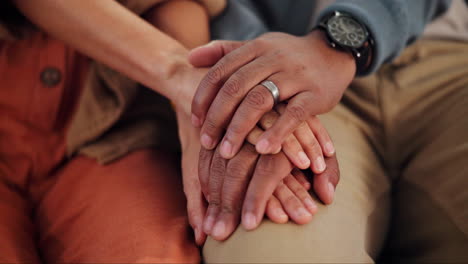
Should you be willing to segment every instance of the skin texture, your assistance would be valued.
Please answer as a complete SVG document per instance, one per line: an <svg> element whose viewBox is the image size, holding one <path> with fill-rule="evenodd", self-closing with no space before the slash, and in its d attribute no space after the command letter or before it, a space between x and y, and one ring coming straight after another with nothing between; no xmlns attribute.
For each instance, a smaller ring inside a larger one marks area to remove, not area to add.
<svg viewBox="0 0 468 264"><path fill-rule="evenodd" d="M204 242L207 235L212 235L215 239L224 240L232 233L239 224L242 205L247 185L253 171L253 167L258 165L259 156L252 144L246 143L242 151L237 156L230 160L222 159L216 151L202 149L199 140L199 130L194 128L190 124L188 116L178 113L179 132L182 148L182 167L184 191L187 198L187 208L189 221L194 230L196 242L201 246ZM312 220L312 215L317 211L317 207L307 191L311 188L311 184L304 174L295 169L287 175L267 197L265 208L261 215L265 214L275 223L285 223L290 219L299 224L305 224ZM332 170L337 163L333 158L329 160L333 166L326 170L331 173L324 173L322 184L328 181L325 177L335 177L337 184L339 175L338 170ZM284 154L280 153L282 163L289 169L293 167ZM222 199L215 180L210 179L218 179L217 183L221 183L224 193ZM243 182L242 187L238 187L238 182ZM255 197L253 202L259 200ZM207 199L210 203L208 207Z"/></svg>
<svg viewBox="0 0 468 264"><path fill-rule="evenodd" d="M304 37L298 37L281 33L268 33L256 39L230 49L237 44L221 42L207 46L191 53L191 57L198 57L202 54L218 52L214 49L228 50L210 70L199 85L192 104L192 121L194 125L201 128L201 141L204 148L214 149L220 141L222 145L229 145L229 148L222 148L222 156L230 159L239 149L248 133L267 111L273 108L273 99L269 91L258 84L267 79L274 82L280 88L280 101L288 100L288 104L281 118L263 134L255 148L259 153L266 154L275 153L288 136L296 130L303 122L316 115L329 111L336 105L355 74L355 64L351 55L329 47L322 31L315 31ZM210 55L197 65L202 65L215 55Z"/></svg>
<svg viewBox="0 0 468 264"><path fill-rule="evenodd" d="M224 174L229 163L222 158L233 159L232 154L248 155L243 150L225 154L222 150L231 125L224 123L219 126L227 131L223 141L219 147L220 140L207 139L206 134L217 130L216 121L211 120L209 111L216 108L216 98L223 105L229 118L220 117L224 111L216 111L212 120L234 120L239 113L241 108L251 92L246 89L241 94L242 89L262 81L261 79L249 84L249 76L253 79L270 69L265 69L274 66L273 61L291 60L290 68L294 69L294 58L305 57L306 47L309 54L311 50L318 50L315 59L309 57L310 61L323 61L321 67L312 75L321 77L312 79L307 70L312 66L299 65L295 71L283 70L284 79L288 80L288 74L300 77L294 78L296 87L307 86L316 87L318 96L307 90L302 92L288 91L295 97L290 99L288 105L280 110L283 115L267 128L267 132L260 135L256 143L256 150L261 153L259 146L268 134L277 134L276 139L280 146L284 142L282 134L294 132L305 121L315 122L308 113L319 113L329 111L339 100L346 87L354 76L355 70L354 62L349 54L339 52L328 47L320 32L315 32L304 38L299 38L277 33L264 38L260 45L266 49L261 53L254 47L246 48L249 43L227 41L218 41L192 51L188 60L195 66L204 67L215 64L201 82L192 105L192 123L202 131L201 142L206 149L207 154L202 150L200 157L200 164L211 159L211 169L200 169L200 177L210 179L209 192L215 192L215 197L209 197L209 205L204 225L205 232L209 233L214 232L214 238L221 240L229 236L240 216L244 227L249 230L255 229L260 222L267 204L267 199L279 182L289 175L293 167L282 153L260 156L252 176L249 169L242 175L248 175L240 178L237 172L237 180L223 181L233 177ZM330 157L326 163L330 165L324 172L314 174L314 191L326 205L332 202L336 186L339 180L339 171L333 147L324 145L323 149ZM247 108L240 116L239 120L250 121L254 124L273 106L271 95L262 86L258 91L254 97L261 98L245 104ZM284 39L298 42L293 55L276 53L271 51L285 46ZM271 54L270 64L266 63L253 64L261 69L249 66L258 56L256 54ZM242 103L232 103L236 96L245 97ZM238 201L244 192L246 196L241 207ZM326 98L315 104L307 103L318 98ZM228 87L224 98L220 95L224 87ZM232 86L227 83L240 74ZM249 133L252 128L248 124L244 129ZM288 92L282 94L282 100L288 98ZM255 108L268 101L265 108ZM244 133L237 125L235 131ZM253 118L246 113L255 115L255 111L259 112ZM291 76L289 86L294 87ZM283 131L276 132L274 129L279 127ZM338 72L332 70L336 64ZM270 151L278 148L270 146ZM327 89L320 88L322 83ZM230 103L235 107L230 110ZM280 83L270 78L278 85ZM310 42L305 46L304 41ZM242 65L246 61L250 64ZM321 83L315 79L322 79ZM250 43L259 43L255 40Z"/></svg>
<svg viewBox="0 0 468 264"><path fill-rule="evenodd" d="M64 41L78 50L96 60L104 63L163 95L174 103L181 121L183 116L188 117L194 92L194 83L199 83L209 69L193 68L187 60L188 50L179 41L165 34L164 29L177 37L177 29L170 27L150 14L147 15L162 27L163 31L158 29L115 2L109 1L70 0L65 3L59 0L43 0L37 1L13 0L24 15L46 32ZM183 164L185 190L190 202L188 206L190 222L196 232L200 234L200 227L203 217L203 198L201 187L197 188L197 180L192 176L194 160L187 157L194 157L200 147L195 140L185 142ZM269 207L272 211L268 215L280 222L285 222L284 214L277 212L282 210L281 198L289 197L283 194L287 189L282 186L280 191L276 192L280 197L275 198ZM190 138L192 132L188 129L181 133L187 133L184 138ZM193 12L201 10L198 6L192 4ZM196 240L201 242L203 235L198 235ZM196 41L185 46L195 45L200 43ZM120 30L112 31L108 28L115 28ZM271 190L269 198L274 197ZM86 14L85 20L81 14Z"/></svg>

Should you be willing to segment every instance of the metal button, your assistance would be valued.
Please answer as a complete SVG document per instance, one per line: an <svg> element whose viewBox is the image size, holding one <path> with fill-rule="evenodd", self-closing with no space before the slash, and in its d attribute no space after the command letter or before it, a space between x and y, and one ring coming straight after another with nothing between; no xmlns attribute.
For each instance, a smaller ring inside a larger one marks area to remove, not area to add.
<svg viewBox="0 0 468 264"><path fill-rule="evenodd" d="M55 86L60 83L61 79L62 79L60 70L54 67L46 67L42 72L40 76L40 78L42 82L45 86L51 87Z"/></svg>

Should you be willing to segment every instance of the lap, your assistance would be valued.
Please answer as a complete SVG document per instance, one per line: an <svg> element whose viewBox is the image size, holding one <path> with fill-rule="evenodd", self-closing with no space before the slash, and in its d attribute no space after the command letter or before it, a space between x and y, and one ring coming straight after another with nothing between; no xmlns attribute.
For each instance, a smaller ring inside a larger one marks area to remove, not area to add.
<svg viewBox="0 0 468 264"><path fill-rule="evenodd" d="M370 128L365 132L367 125L356 117L348 108L341 105L331 113L326 115L321 118L331 135L336 147L341 173L341 180L337 188L335 200L331 206L320 206L318 211L311 223L304 225L298 225L291 223L277 225L265 219L258 229L248 232L239 227L233 235L225 242L218 242L208 238L203 250L204 259L208 263L262 262L266 263L283 262L295 263L328 262L340 263L345 262L372 262L379 252L384 240L388 222L390 180L384 173L379 159L369 138L378 136Z"/></svg>
<svg viewBox="0 0 468 264"><path fill-rule="evenodd" d="M1 247L0 254L0 263L40 263L40 260L36 250L35 241L35 233L34 224L32 220L32 206L27 198L12 185L6 184L3 178L2 171L0 169L0 243Z"/></svg>
<svg viewBox="0 0 468 264"><path fill-rule="evenodd" d="M188 223L180 173L177 169L177 160L155 150L145 150L132 153L108 165L98 165L94 160L84 157L77 157L53 176L54 183L41 200L37 209L37 221L40 232L40 239L39 243L46 261L68 263L75 262L113 263L154 262L196 262L199 258L199 252L194 243Z"/></svg>

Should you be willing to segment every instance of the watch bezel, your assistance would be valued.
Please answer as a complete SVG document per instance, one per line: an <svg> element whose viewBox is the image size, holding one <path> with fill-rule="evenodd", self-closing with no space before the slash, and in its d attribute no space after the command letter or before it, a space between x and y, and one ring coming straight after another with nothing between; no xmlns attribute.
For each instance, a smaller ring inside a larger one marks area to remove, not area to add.
<svg viewBox="0 0 468 264"><path fill-rule="evenodd" d="M324 24L328 36L332 39L334 43L343 47L354 49L358 49L364 46L369 39L369 33L366 27L362 23L355 19L351 16L335 11L333 15L329 17L325 23ZM331 31L332 29L329 23L334 19L339 19L346 18L351 20L354 22L361 28L365 35L365 38L358 44L360 45L355 45L344 43L340 40L335 38L335 34Z"/></svg>

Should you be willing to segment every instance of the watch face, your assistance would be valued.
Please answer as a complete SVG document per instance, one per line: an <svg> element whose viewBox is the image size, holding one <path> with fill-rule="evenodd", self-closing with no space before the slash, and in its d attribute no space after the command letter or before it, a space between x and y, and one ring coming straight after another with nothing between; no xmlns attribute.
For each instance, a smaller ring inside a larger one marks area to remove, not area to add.
<svg viewBox="0 0 468 264"><path fill-rule="evenodd" d="M329 19L327 23L327 30L332 39L339 44L355 48L359 48L364 44L367 39L367 33L363 26L350 17L344 16L334 16Z"/></svg>

